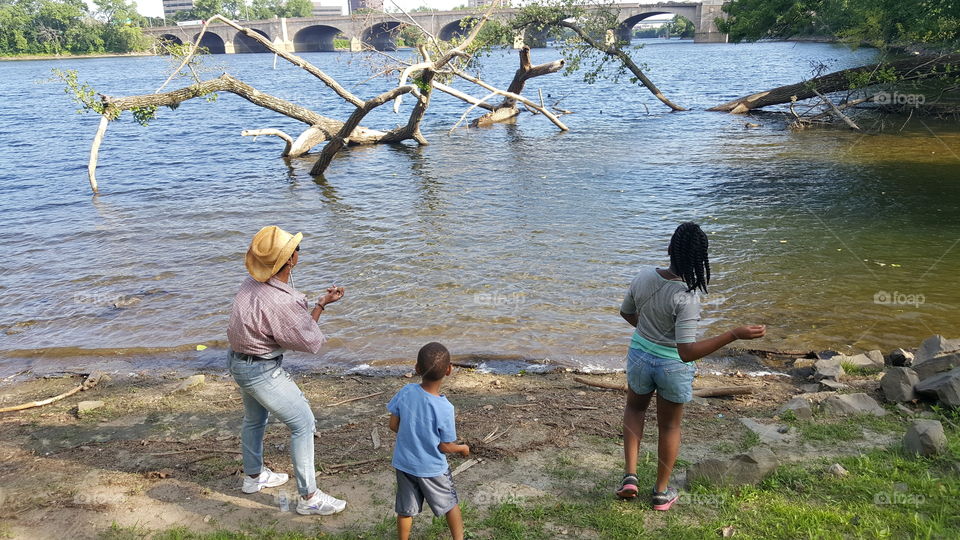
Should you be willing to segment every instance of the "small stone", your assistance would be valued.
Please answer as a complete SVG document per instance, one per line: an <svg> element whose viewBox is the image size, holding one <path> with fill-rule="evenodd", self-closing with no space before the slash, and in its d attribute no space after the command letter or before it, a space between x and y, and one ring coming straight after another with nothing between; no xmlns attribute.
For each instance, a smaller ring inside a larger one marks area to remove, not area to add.
<svg viewBox="0 0 960 540"><path fill-rule="evenodd" d="M785 434L789 432L790 428L787 426L782 425L777 428L777 432L781 434Z"/></svg>
<svg viewBox="0 0 960 540"><path fill-rule="evenodd" d="M498 379L494 379L491 384L498 387L502 384L500 380Z"/></svg>
<svg viewBox="0 0 960 540"><path fill-rule="evenodd" d="M833 475L839 477L845 477L849 475L849 473L843 466L838 463L834 463L829 467L828 472Z"/></svg>
<svg viewBox="0 0 960 540"><path fill-rule="evenodd" d="M578 396L585 396L586 394L586 392L584 391L580 391L575 394Z"/></svg>
<svg viewBox="0 0 960 540"><path fill-rule="evenodd" d="M803 393L817 393L820 389L820 385L815 383L810 384L806 384L800 385L800 388Z"/></svg>
<svg viewBox="0 0 960 540"><path fill-rule="evenodd" d="M707 459L692 465L688 468L687 477L688 482L707 481L714 484L725 485L733 485L754 484L758 483L775 470L779 464L776 455L768 448L759 445L746 453L737 455L730 459Z"/></svg>
<svg viewBox="0 0 960 540"><path fill-rule="evenodd" d="M203 385L205 382L205 375L201 374L197 374L189 377L185 379L175 388L174 392L179 392L194 388Z"/></svg>
<svg viewBox="0 0 960 540"><path fill-rule="evenodd" d="M833 358L824 360L817 360L814 365L815 369L814 378L817 380L829 379L836 380L846 374L839 360L837 360L838 356Z"/></svg>
<svg viewBox="0 0 960 540"><path fill-rule="evenodd" d="M913 410L905 406L901 403L897 403L895 406L896 409L903 414L910 416L912 416L915 414Z"/></svg>
<svg viewBox="0 0 960 540"><path fill-rule="evenodd" d="M533 401L537 399L532 395L526 395L525 397L526 401Z"/></svg>
<svg viewBox="0 0 960 540"><path fill-rule="evenodd" d="M794 361L793 368L803 368L814 367L816 360L807 358L800 358Z"/></svg>
<svg viewBox="0 0 960 540"><path fill-rule="evenodd" d="M414 377L414 373L410 372L406 372L408 373L404 373L403 376L405 378L412 378Z"/></svg>
<svg viewBox="0 0 960 540"><path fill-rule="evenodd" d="M786 426L765 424L751 418L740 418L741 423L756 434L762 443L769 444L783 442L787 438L782 435L790 429ZM780 428L786 428L782 432Z"/></svg>
<svg viewBox="0 0 960 540"><path fill-rule="evenodd" d="M914 420L908 429L903 439L903 443L905 452L910 455L931 456L944 452L947 447L947 440L941 423L936 420Z"/></svg>
<svg viewBox="0 0 960 540"><path fill-rule="evenodd" d="M792 411L797 418L803 420L808 420L812 418L812 409L810 401L801 397L795 397L780 407L777 412L777 416L781 416L788 411Z"/></svg>
<svg viewBox="0 0 960 540"><path fill-rule="evenodd" d="M884 416L888 412L880 406L874 399L864 393L854 393L831 396L824 400L822 404L824 412L830 415L837 416L844 416L856 414L870 414L876 416Z"/></svg>
<svg viewBox="0 0 960 540"><path fill-rule="evenodd" d="M849 388L849 385L834 380L828 379L824 379L819 382L823 391L835 391L847 389Z"/></svg>
<svg viewBox="0 0 960 540"><path fill-rule="evenodd" d="M864 354L877 366L881 367L885 365L885 359L883 353L879 350L871 350Z"/></svg>
<svg viewBox="0 0 960 540"><path fill-rule="evenodd" d="M915 355L911 352L905 350L901 348L898 348L891 352L889 356L890 363L892 366L903 367L907 367L912 365L915 359Z"/></svg>
<svg viewBox="0 0 960 540"><path fill-rule="evenodd" d="M879 381L886 400L890 402L902 402L911 401L917 398L913 387L921 381L915 371L907 367L890 367Z"/></svg>
<svg viewBox="0 0 960 540"><path fill-rule="evenodd" d="M212 520L212 516L208 514L204 516L203 521L204 523L208 523Z"/></svg>
<svg viewBox="0 0 960 540"><path fill-rule="evenodd" d="M483 406L483 410L487 410L488 411L493 410L493 405L489 404Z"/></svg>
<svg viewBox="0 0 960 540"><path fill-rule="evenodd" d="M78 414L83 415L81 414L87 413L104 406L104 401L82 401L78 403Z"/></svg>

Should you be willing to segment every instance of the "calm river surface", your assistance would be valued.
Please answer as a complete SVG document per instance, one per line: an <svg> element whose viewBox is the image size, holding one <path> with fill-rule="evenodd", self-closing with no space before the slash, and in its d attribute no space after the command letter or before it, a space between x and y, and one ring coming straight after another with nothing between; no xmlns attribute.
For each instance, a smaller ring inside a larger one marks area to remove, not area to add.
<svg viewBox="0 0 960 540"><path fill-rule="evenodd" d="M743 94L801 80L816 60L838 69L869 61L874 53L821 44L774 43L735 45L653 41L637 53L668 97L694 110L672 114L641 88L605 82L591 86L559 74L535 79L526 91L576 112L563 118L572 130L561 135L546 119L525 114L517 124L448 132L465 108L463 103L437 92L423 128L432 145L354 148L340 155L323 180L308 175L312 158L283 162L277 138L242 139L240 130L273 127L297 135L301 125L228 94L211 103L195 99L142 128L127 115L108 130L98 169L102 194L91 198L84 168L98 118L79 114L59 84L44 84L52 68L75 69L100 92L116 95L151 92L164 80L167 60L149 57L1 63L0 68L0 226L0 373L120 355L152 361L220 363L230 302L245 273L242 259L250 238L262 226L273 223L305 235L294 284L311 295L332 284L346 286L347 298L327 310L321 325L332 341L322 358L294 357L313 366L358 367L409 363L422 343L438 339L457 354L488 355L575 367L621 368L630 330L616 310L631 278L643 265L667 265L666 246L676 223L696 219L710 235L714 278L704 305L703 332L714 333L743 322L770 325L761 348L858 350L913 345L935 332L960 338L960 217L960 135L955 125L913 121L877 137L826 129L791 133L776 115L745 117L706 112L706 108ZM343 119L349 110L311 76L266 54L215 56L209 60L260 89ZM308 52L305 57L349 85L368 79L371 67L357 55ZM516 52L504 51L484 60L483 77L505 88L516 66ZM404 120L385 105L363 124L384 129ZM393 84L377 79L353 90L369 97ZM535 63L558 58L554 49L536 49ZM874 302L885 291L894 302Z"/></svg>

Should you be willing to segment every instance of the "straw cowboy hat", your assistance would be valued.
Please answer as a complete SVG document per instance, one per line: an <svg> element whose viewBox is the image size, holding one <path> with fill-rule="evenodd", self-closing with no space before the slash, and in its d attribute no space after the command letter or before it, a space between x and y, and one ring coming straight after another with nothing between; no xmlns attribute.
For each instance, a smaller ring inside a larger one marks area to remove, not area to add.
<svg viewBox="0 0 960 540"><path fill-rule="evenodd" d="M245 263L247 270L254 279L260 282L265 282L279 271L290 258L303 238L302 232L293 235L276 226L271 225L263 228L255 235L246 254Z"/></svg>

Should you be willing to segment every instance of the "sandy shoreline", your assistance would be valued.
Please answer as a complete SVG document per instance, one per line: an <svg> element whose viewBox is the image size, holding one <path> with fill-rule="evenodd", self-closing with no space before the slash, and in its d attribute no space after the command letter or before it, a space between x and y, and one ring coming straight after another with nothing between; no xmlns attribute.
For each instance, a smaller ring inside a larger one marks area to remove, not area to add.
<svg viewBox="0 0 960 540"><path fill-rule="evenodd" d="M394 435L386 429L385 401L414 378L301 373L294 376L314 408L318 423L317 455L320 487L350 502L344 514L322 519L280 514L274 501L278 488L247 497L238 491L238 455L241 402L230 376L208 372L202 385L178 391L184 374L152 372L118 377L51 405L0 415L0 491L5 499L0 512L0 526L17 538L67 537L92 539L115 525L149 531L183 527L199 533L221 530L241 531L252 522L271 522L280 530L313 534L364 530L392 517L392 485L382 486L392 473L388 463ZM464 500L481 512L512 497L537 499L553 493L543 474L560 458L584 464L586 476L616 480L621 456L622 393L577 384L572 373L503 375L459 368L443 388L456 407L459 436L474 448L474 458L480 459L456 478ZM700 375L694 387L750 386L750 395L695 400L687 408L681 461L688 463L719 454L734 454L757 441L740 418L757 418L768 423L778 406L800 391L806 377L748 377L733 373ZM889 434L865 434L864 439L837 447L798 442L795 437L770 446L788 460L850 453L891 443ZM52 396L77 385L79 376L36 378L0 386L0 407ZM267 466L290 473L289 435L283 425L270 425L265 445ZM877 395L877 375L850 378L849 385ZM90 413L78 413L77 403L93 399L104 404ZM656 453L656 429L646 435L642 451ZM623 374L591 375L596 380L622 384ZM674 477L683 481L684 467L679 465ZM465 460L454 457L450 466L457 469Z"/></svg>

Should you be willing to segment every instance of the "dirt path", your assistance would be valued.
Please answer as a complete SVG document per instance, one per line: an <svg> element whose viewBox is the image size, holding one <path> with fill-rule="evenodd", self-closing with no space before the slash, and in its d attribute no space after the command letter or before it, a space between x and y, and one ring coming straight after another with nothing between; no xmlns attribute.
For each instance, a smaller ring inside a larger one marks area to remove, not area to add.
<svg viewBox="0 0 960 540"><path fill-rule="evenodd" d="M251 495L240 493L239 436L242 408L233 381L221 375L207 375L204 385L174 393L183 375L118 378L58 403L25 411L0 415L0 531L16 538L91 538L115 525L146 531L184 527L196 532L244 530L268 525L276 530L295 530L306 534L367 529L393 517L393 472L389 465L395 435L386 428L385 402L411 378L296 375L317 416L318 483L323 490L349 500L346 512L326 519L280 513L275 499L282 489L294 497L295 484ZM540 497L551 489L545 472L560 463L576 463L585 479L609 476L615 483L622 462L620 430L623 400L619 392L588 387L574 381L570 373L516 376L483 374L461 369L446 382L444 391L457 408L458 432L481 461L457 476L458 490L468 503L481 509L509 498ZM697 387L750 385L753 395L698 400L687 407L677 480L683 482L684 464L719 455L732 455L759 441L739 419L748 416L768 423L776 407L798 392L799 381L781 377L747 378L725 375L698 377ZM78 378L32 380L0 389L0 406L51 396L77 385ZM265 445L266 463L274 470L291 472L288 431L283 425L270 424ZM840 450L819 447L788 433L781 441L764 441L787 461ZM846 452L890 442L882 437L872 437L841 449ZM103 407L78 416L77 403L82 400L103 400ZM642 451L656 453L656 428L647 432ZM621 374L596 376L600 381L623 382ZM336 406L328 405L360 396L370 396ZM465 460L451 457L452 469Z"/></svg>

